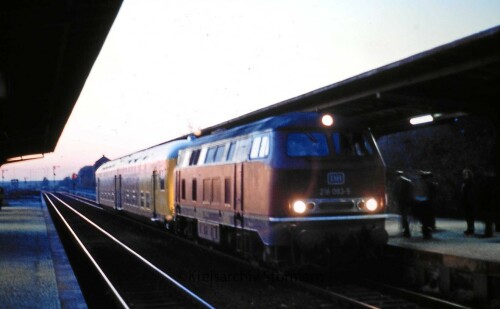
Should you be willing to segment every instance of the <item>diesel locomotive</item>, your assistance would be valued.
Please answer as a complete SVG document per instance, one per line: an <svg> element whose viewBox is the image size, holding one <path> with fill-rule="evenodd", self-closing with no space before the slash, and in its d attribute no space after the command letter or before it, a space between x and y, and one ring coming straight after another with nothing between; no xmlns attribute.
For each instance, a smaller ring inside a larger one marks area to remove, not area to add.
<svg viewBox="0 0 500 309"><path fill-rule="evenodd" d="M384 226L386 202L385 187L385 165L373 136L369 130L316 112L298 112L274 116L201 137L169 142L105 163L96 171L97 189L97 202L104 206L140 216L162 224L174 232L218 247L232 250L248 258L260 261L272 266L332 262L372 253L388 241Z"/></svg>

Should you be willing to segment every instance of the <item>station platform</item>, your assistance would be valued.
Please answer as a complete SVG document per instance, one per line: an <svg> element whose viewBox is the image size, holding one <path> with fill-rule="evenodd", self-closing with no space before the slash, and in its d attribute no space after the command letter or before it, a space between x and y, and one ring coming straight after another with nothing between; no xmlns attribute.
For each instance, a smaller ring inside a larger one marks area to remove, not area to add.
<svg viewBox="0 0 500 309"><path fill-rule="evenodd" d="M406 266L399 268L395 265L394 269L405 272L406 280L415 286L419 286L422 291L447 295L451 298L467 302L479 301L487 308L500 308L500 233L494 233L492 237L484 237L484 223L475 221L475 235L468 236L464 234L466 224L465 220L460 220L436 218L436 229L432 235L432 239L423 239L420 224L414 220L410 224L412 238L403 237L399 216L393 214L386 222L386 229L389 235L388 250Z"/></svg>
<svg viewBox="0 0 500 309"><path fill-rule="evenodd" d="M411 238L402 237L402 232L399 216L395 215L389 218L386 222L386 229L389 235L389 244L392 246L404 247L413 249L457 256L472 259L477 259L500 264L500 233L494 233L493 237L483 237L484 231L484 224L480 222L475 222L475 235L467 236L463 234L466 229L466 224L465 220L448 219L440 218L436 218L436 231L432 232L433 238L428 240L423 239L420 229L420 225L416 222L411 223Z"/></svg>
<svg viewBox="0 0 500 309"><path fill-rule="evenodd" d="M0 215L0 308L88 308L46 207L38 196L31 199L7 200L8 205L1 208ZM424 291L448 295L454 298L487 301L490 308L500 308L500 233L495 233L493 237L483 238L484 224L476 222L476 236L467 236L463 233L466 228L466 221L439 218L435 221L437 229L430 240L423 239L418 222L412 222L412 238L402 237L399 215L390 215L386 222L386 229L389 235L388 252L399 259L401 265L395 265L395 271L403 271L406 278Z"/></svg>
<svg viewBox="0 0 500 309"><path fill-rule="evenodd" d="M41 203L41 197L34 197L30 199L6 200L0 212L0 308L88 308L77 281L47 209L46 205Z"/></svg>

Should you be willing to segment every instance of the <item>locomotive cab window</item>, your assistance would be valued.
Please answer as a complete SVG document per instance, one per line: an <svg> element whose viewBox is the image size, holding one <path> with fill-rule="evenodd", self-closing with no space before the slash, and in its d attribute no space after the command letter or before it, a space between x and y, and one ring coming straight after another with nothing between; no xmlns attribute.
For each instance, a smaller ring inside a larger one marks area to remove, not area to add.
<svg viewBox="0 0 500 309"><path fill-rule="evenodd" d="M373 155L374 151L369 139L364 135L360 133L344 133L334 132L332 136L332 140L334 147L336 155L357 156L361 157L364 156L369 156Z"/></svg>
<svg viewBox="0 0 500 309"><path fill-rule="evenodd" d="M259 136L254 138L252 142L252 145L250 153L250 157L251 159L264 158L268 156L269 152L269 136L267 135L262 135L264 136Z"/></svg>
<svg viewBox="0 0 500 309"><path fill-rule="evenodd" d="M324 133L316 132L298 132L296 133L289 133L287 139L287 154L292 157L321 157L328 156L329 154L327 139Z"/></svg>

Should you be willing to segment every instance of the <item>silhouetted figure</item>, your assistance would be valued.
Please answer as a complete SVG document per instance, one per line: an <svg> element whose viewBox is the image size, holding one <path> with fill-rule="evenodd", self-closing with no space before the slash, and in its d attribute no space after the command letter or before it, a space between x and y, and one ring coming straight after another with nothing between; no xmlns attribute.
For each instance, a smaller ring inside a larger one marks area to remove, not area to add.
<svg viewBox="0 0 500 309"><path fill-rule="evenodd" d="M433 181L432 172L428 171L419 171L419 177L415 181L413 186L414 206L415 212L419 218L422 225L422 233L424 238L428 239L432 238L433 225L435 225L434 208L434 203L436 191L437 184Z"/></svg>
<svg viewBox="0 0 500 309"><path fill-rule="evenodd" d="M492 173L484 173L481 178L477 180L480 190L478 194L479 198L478 209L481 220L485 223L484 237L492 237L494 232L493 228L495 200L496 196L496 176Z"/></svg>
<svg viewBox="0 0 500 309"><path fill-rule="evenodd" d="M0 187L0 211L2 208L4 197L4 191L3 187Z"/></svg>
<svg viewBox="0 0 500 309"><path fill-rule="evenodd" d="M411 237L408 219L409 213L413 202L412 197L412 183L410 179L404 176L404 171L396 171L397 178L395 183L395 187L394 191L395 201L401 213L401 221L403 232L403 237Z"/></svg>
<svg viewBox="0 0 500 309"><path fill-rule="evenodd" d="M465 235L473 235L475 230L474 222L475 220L476 197L474 179L472 171L469 169L464 169L462 172L462 182L460 200L462 208L464 212L465 219L467 224L467 228L464 232Z"/></svg>

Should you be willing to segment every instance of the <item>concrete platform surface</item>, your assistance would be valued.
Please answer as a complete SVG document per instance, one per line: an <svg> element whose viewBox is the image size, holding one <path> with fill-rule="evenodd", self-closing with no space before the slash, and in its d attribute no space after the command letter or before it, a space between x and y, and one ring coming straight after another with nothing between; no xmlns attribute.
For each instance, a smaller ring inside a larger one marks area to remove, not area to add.
<svg viewBox="0 0 500 309"><path fill-rule="evenodd" d="M480 222L475 222L476 231L475 235L467 236L463 233L466 229L466 224L464 220L436 218L436 231L434 231L432 239L427 240L423 239L419 223L413 219L410 225L412 237L408 238L402 237L402 233L399 216L394 216L386 221L386 229L389 234L389 245L424 251L437 253L472 259L481 260L500 263L500 233L494 233L493 237L483 238L484 224Z"/></svg>
<svg viewBox="0 0 500 309"><path fill-rule="evenodd" d="M30 199L8 200L0 212L0 308L87 308L86 304L78 284L46 207L41 201L40 197Z"/></svg>

